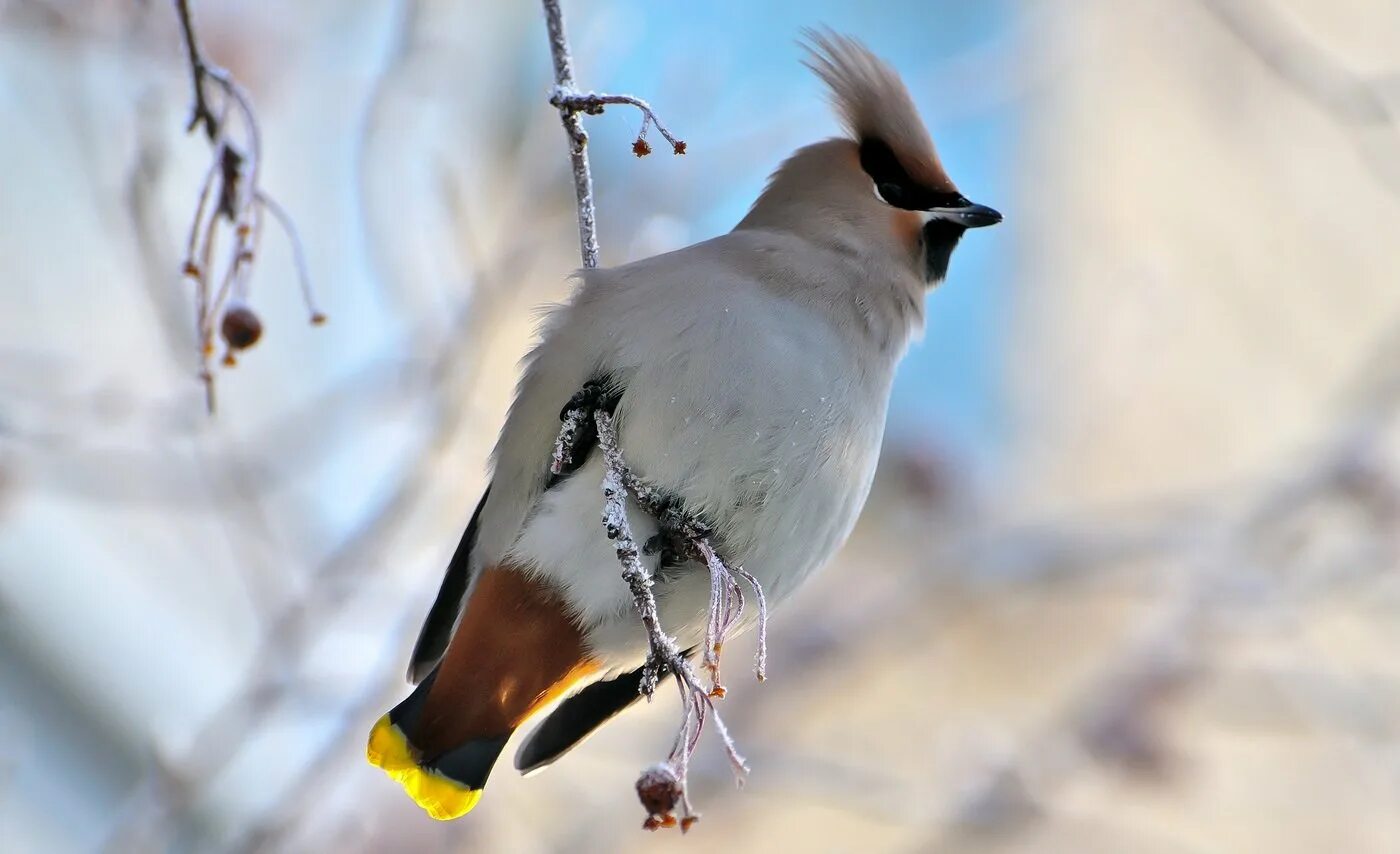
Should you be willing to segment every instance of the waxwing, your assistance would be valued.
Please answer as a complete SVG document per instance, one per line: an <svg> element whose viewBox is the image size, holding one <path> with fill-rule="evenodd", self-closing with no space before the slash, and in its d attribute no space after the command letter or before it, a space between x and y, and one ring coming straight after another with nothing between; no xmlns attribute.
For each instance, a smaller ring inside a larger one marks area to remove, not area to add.
<svg viewBox="0 0 1400 854"><path fill-rule="evenodd" d="M880 446L894 369L912 335L922 328L925 292L945 276L951 254L966 230L997 223L1001 214L966 199L945 172L908 92L893 69L852 38L811 32L808 65L827 85L847 134L801 148L780 165L751 209L729 234L619 267L582 271L573 298L549 311L495 449L493 476L456 549L413 653L409 673L417 689L375 725L367 747L370 761L387 771L436 819L456 818L476 805L493 764L512 733L544 705L565 698L520 747L515 763L522 772L546 766L636 699L648 643L600 521L602 454L585 452L564 475L550 472L563 407L590 388L613 413L625 459L633 471L710 525L717 549L760 581L770 603L780 602L829 559L849 534L868 495ZM682 649L696 648L705 633L711 589L704 567L662 553L644 555L663 625ZM639 541L658 533L653 516L630 505L629 518Z"/></svg>

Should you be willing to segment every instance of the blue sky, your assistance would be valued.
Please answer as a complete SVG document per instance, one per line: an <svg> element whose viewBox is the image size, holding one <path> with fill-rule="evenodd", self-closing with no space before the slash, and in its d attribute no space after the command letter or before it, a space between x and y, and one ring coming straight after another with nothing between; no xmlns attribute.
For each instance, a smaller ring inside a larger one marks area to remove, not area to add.
<svg viewBox="0 0 1400 854"><path fill-rule="evenodd" d="M1005 306L1016 212L1009 210L1016 134L1015 104L1003 102L977 108L980 93L931 91L941 65L1005 38L1014 18L1010 3L908 0L875 4L803 2L671 4L627 0L603 12L589 11L575 28L575 42L606 26L609 44L623 48L581 61L581 85L593 88L623 90L649 96L678 75L701 75L706 104L667 105L652 98L676 131L691 141L692 160L700 158L701 180L723 186L696 216L692 240L726 231L744 214L767 174L791 148L837 132L819 84L801 64L800 29L820 24L861 38L904 73L950 173L968 196L1007 213L1009 226L968 234L955 257L947 283L929 297L929 321L924 341L916 343L900 369L891 410L890 433L909 441L931 440L981 466L994 459L1004 428L1000 403L997 331ZM738 138L776 112L783 114L785 130L775 136L786 146L768 148L775 135L758 133L750 155L721 162L704 162L704 147ZM608 169L623 168L624 154L600 150L600 186L605 188ZM665 171L666 159L647 168ZM608 225L605 194L602 225Z"/></svg>

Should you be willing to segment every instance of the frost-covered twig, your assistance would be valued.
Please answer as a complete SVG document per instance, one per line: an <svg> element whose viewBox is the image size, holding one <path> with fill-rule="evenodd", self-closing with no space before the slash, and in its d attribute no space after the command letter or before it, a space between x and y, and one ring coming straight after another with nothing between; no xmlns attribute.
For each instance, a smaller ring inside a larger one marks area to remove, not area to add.
<svg viewBox="0 0 1400 854"><path fill-rule="evenodd" d="M643 123L632 150L640 157L651 151L645 137L649 124L654 124L671 145L676 154L685 154L686 144L672 135L645 101L628 95L608 95L578 92L575 84L571 51L565 31L559 0L542 0L549 37L556 82L550 97L550 103L558 109L569 141L571 163L577 202L581 257L585 269L597 268L599 261L599 248L591 173L587 152L588 135L583 126L580 113L600 114L606 104L625 104L637 107L643 114Z"/></svg>
<svg viewBox="0 0 1400 854"><path fill-rule="evenodd" d="M224 365L235 365L235 353L255 345L262 335L262 322L248 304L249 278L260 244L265 215L270 213L282 227L290 240L310 323L322 324L326 317L316 306L302 246L292 218L259 184L262 157L261 132L248 94L229 72L209 62L200 47L187 0L173 0L184 38L193 91L193 104L187 131L202 127L211 145L211 160L199 193L186 247L183 273L195 286L196 332L199 355L199 376L205 387L207 408L212 415L215 409L214 376L210 366L217 333L225 343ZM233 238L223 260L216 251L222 235ZM232 140L229 120L235 116L243 139Z"/></svg>
<svg viewBox="0 0 1400 854"><path fill-rule="evenodd" d="M626 513L628 482L633 480L619 449L613 415L600 408L593 413L604 463L603 492L606 500L603 518L607 534L612 541L648 637L649 653L643 672L641 691L650 698L664 667L675 675L683 710L682 722L668 760L643 772L637 783L638 795L649 814L643 827L653 829L678 825L685 830L698 819L685 793L689 760L698 743L708 715L723 742L737 781L741 784L748 769L713 704L712 692L703 687L673 639L661 627L650 574L640 560L640 552Z"/></svg>
<svg viewBox="0 0 1400 854"><path fill-rule="evenodd" d="M669 669L678 675L689 668L673 639L662 631L652 589L653 581L640 559L640 549L634 539L626 513L626 467L618 446L612 416L599 409L593 413L598 432L598 440L604 463L604 477L602 487L605 499L603 519L608 538L612 540L623 570L623 577L632 592L635 606L646 630L650 651L644 668L640 691L649 697L654 692L661 670Z"/></svg>
<svg viewBox="0 0 1400 854"><path fill-rule="evenodd" d="M569 140L572 170L576 194L581 255L584 268L597 268L599 260L599 247L596 230L596 218L591 175L586 146L588 137L577 111L560 107L561 120ZM559 0L542 0L550 42L551 52L555 73L555 89L574 90L574 82L571 52L565 32Z"/></svg>
<svg viewBox="0 0 1400 854"><path fill-rule="evenodd" d="M768 609L765 595L762 587L756 578L741 566L733 570L749 583L755 594L757 610L757 647L755 655L755 675L760 682L766 680L767 642L767 631Z"/></svg>
<svg viewBox="0 0 1400 854"><path fill-rule="evenodd" d="M710 528L631 473L622 457L604 383L589 383L566 405L550 466L551 475L560 476L576 468L595 428L604 463L605 524L649 641L639 691L650 699L662 674L668 669L675 675L684 715L669 759L643 772L637 783L638 796L649 814L643 827L654 829L679 825L684 832L698 819L685 792L688 767L708 715L721 738L739 783L748 769L712 703L726 693L720 681L719 660L723 642L743 614L744 597L734 574L742 575L754 588L759 610L759 649L755 672L763 680L766 655L766 602L758 580L741 568L732 570L710 543ZM558 0L542 0L556 78L549 102L558 110L568 138L577 205L581 258L585 269L597 268L599 259L595 205L587 149L588 138L579 114L597 115L609 104L636 106L644 120L632 150L640 157L651 152L645 134L652 123L679 156L687 146L669 131L646 102L633 96L579 92L575 86L571 55ZM711 575L711 598L702 661L710 675L710 689L702 687L689 662L661 625L649 573L641 560L641 550L632 533L626 512L629 491L641 508L656 518L667 546L682 556L705 563Z"/></svg>
<svg viewBox="0 0 1400 854"><path fill-rule="evenodd" d="M658 522L659 533L643 547L643 552L668 554L704 564L711 575L711 595L705 645L701 661L711 673L712 694L721 698L726 693L720 681L719 662L722 645L741 619L745 605L742 589L735 579L736 575L746 580L754 591L757 605L758 645L754 672L759 681L765 681L767 609L766 597L759 581L742 567L730 567L712 543L712 527L702 519L686 511L675 499L643 481L624 465L624 484L632 494L636 503Z"/></svg>
<svg viewBox="0 0 1400 854"><path fill-rule="evenodd" d="M655 125L658 131L672 147L674 155L686 154L687 144L673 135L646 101L634 96L596 93L592 92L583 93L557 84L551 94L550 103L562 111L582 112L591 115L601 115L606 105L627 105L635 107L643 114L643 120L638 136L633 145L633 151L639 158L648 155L652 150L645 138L650 125Z"/></svg>

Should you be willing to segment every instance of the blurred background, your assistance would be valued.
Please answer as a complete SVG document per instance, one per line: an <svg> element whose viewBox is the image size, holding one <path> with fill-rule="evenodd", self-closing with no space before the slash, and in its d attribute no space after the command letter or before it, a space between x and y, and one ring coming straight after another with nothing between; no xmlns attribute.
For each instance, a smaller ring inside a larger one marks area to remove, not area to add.
<svg viewBox="0 0 1400 854"><path fill-rule="evenodd" d="M766 685L732 679L722 710L754 772L737 792L717 744L703 743L691 775L701 822L688 836L644 834L632 787L638 770L666 755L679 713L669 692L616 722L548 772L524 781L502 764L480 809L454 824L433 823L362 757L369 724L403 693L408 649L484 482L485 464L540 305L563 298L578 257L573 201L539 4L412 0L193 3L206 53L247 87L262 130L261 184L295 220L328 325L308 326L288 240L269 228L247 294L266 331L232 370L215 367L218 415L205 414L191 285L179 274L210 143L186 133L191 86L173 6L154 0L0 0L0 733L0 851L615 851L1392 852L1400 849L1400 471L1394 408L1400 403L1400 7L1363 0L1168 0L610 3L565 2L580 86L646 97L690 151L631 156L640 117L626 108L589 118L604 263L619 263L701 240L732 227L782 156L837 129L794 41L800 27L823 23L861 38L903 72L960 188L1006 213L1006 224L967 238L898 379L880 474L860 526L838 561L775 616Z"/></svg>

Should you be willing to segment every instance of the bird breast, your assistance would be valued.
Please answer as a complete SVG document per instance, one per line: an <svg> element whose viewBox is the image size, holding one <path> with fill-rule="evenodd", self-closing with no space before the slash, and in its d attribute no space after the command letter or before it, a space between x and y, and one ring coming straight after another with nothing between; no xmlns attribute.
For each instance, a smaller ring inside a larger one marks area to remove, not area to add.
<svg viewBox="0 0 1400 854"><path fill-rule="evenodd" d="M641 297L624 289L580 302L574 309L592 314L577 320L598 324L617 344L604 361L624 392L616 410L621 450L630 467L645 480L680 499L688 511L701 514L716 527L717 543L730 563L744 566L760 580L771 602L781 599L830 558L849 533L869 491L883 430L894 359L854 339L817 306L791 301L765 288L734 282L709 289L705 299L686 304L687 294L673 293L667 302L652 295L648 304L665 304L666 310L649 311L642 323L626 301ZM640 635L611 545L601 532L600 455L595 453L581 469L542 496L512 554L554 580L590 628L593 647L605 658L621 659L639 650ZM658 584L657 593L666 629L688 645L703 629L709 582L698 566ZM655 533L654 521L633 507L630 516L639 541Z"/></svg>

